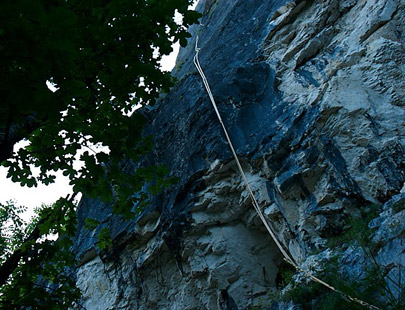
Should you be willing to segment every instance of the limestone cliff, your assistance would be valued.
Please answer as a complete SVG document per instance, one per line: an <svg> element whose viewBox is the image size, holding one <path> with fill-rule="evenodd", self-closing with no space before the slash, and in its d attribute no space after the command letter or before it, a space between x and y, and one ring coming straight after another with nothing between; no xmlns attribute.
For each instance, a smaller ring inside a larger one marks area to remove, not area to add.
<svg viewBox="0 0 405 310"><path fill-rule="evenodd" d="M112 248L101 253L94 247L97 231L86 230L80 222L75 251L81 259L76 281L83 292L83 305L88 309L244 309L260 303L279 309L289 308L285 303L272 303L268 293L276 288L282 256L255 213L199 76L193 65L195 38L199 35L200 59L224 119L263 211L283 245L300 265L308 267L332 255L328 240L345 233L351 219L359 218L372 204L379 210L369 225L373 230L372 238L377 242L376 259L381 266L390 266L387 272L392 278L398 277L405 262L405 186L405 98L404 2L400 0L333 0L293 1L229 0L201 1L196 9L204 13L200 24L190 30L193 35L187 47L180 52L174 74L179 80L169 94L147 113L152 125L146 130L157 134L155 151L149 162L169 165L173 176L179 177L179 183L155 198L152 205L135 221L125 222L111 214L110 208L96 200L84 199L79 207L79 220L86 217L99 218L111 230L114 240ZM364 254L353 245L343 249L342 269L356 278L363 272Z"/></svg>

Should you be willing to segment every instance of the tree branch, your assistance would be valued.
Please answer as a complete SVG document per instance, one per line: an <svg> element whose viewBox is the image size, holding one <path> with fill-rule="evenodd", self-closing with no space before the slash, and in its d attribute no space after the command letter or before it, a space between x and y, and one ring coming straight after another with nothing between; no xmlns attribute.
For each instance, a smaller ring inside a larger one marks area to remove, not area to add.
<svg viewBox="0 0 405 310"><path fill-rule="evenodd" d="M44 217L40 219L31 233L18 249L14 251L14 252L0 267L0 287L6 284L11 274L15 271L18 266L18 264L23 257L28 257L30 250L26 245L32 242L36 243L41 236L40 229L39 230L40 225L44 224L48 220L49 220L52 214L51 213ZM66 198L67 202L72 202L78 193L74 193L70 198Z"/></svg>

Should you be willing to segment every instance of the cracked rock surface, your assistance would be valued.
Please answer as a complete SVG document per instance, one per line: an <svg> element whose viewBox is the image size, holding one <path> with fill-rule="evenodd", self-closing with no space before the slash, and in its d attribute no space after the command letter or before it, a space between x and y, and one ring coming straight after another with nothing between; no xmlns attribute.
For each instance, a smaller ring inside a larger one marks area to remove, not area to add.
<svg viewBox="0 0 405 310"><path fill-rule="evenodd" d="M172 176L179 177L179 183L156 197L150 207L134 221L125 222L111 213L111 207L96 200L83 199L79 208L79 228L75 250L82 263L77 269L77 282L83 293L83 305L88 309L246 309L253 305L270 303L269 291L276 288L277 276L282 257L253 208L221 129L192 61L196 36L199 35L200 61L262 211L283 245L298 263L305 266L328 253L327 240L346 231L348 219L361 215L362 210L372 204L380 206L379 213L368 225L374 229L373 240L380 245L376 258L381 265L405 265L404 186L405 176L405 67L404 2L399 0L314 0L310 1L202 0L196 9L204 13L200 25L191 26L192 37L187 47L181 50L173 74L179 81L162 101L148 112L150 126L145 130L156 135L156 148L149 161L170 166ZM87 217L98 219L110 229L114 241L110 250L100 253L95 247L97 231L85 230L83 220ZM361 254L357 248L348 248L344 255L346 273L356 275L361 273ZM278 304L271 309L293 309L291 304ZM394 267L389 270L393 278L398 276L399 270Z"/></svg>

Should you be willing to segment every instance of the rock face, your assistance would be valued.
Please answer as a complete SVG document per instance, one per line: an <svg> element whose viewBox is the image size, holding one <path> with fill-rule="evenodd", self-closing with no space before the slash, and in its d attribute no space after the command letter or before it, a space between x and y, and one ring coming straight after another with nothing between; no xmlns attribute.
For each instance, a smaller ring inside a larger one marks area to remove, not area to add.
<svg viewBox="0 0 405 310"><path fill-rule="evenodd" d="M200 25L191 27L193 37L186 48L181 50L174 73L179 81L159 104L148 112L152 125L146 130L156 135L156 147L150 162L168 165L180 183L154 198L153 205L134 221L126 222L111 213L110 206L85 198L79 208L79 227L75 251L82 261L77 270L77 282L83 293L83 305L89 309L247 309L253 305L270 303L269 291L275 289L282 256L255 213L221 129L192 61L196 36L199 35L200 61L252 187L266 217L280 241L298 263L309 267L314 257L330 252L326 241L346 231L349 219L360 215L371 204L380 205L378 213L369 225L374 231L373 240L379 244L376 258L382 266L390 265L389 274L396 278L405 264L404 216L405 192L405 98L405 24L404 3L400 0L332 0L295 1L226 0L202 1L196 9L204 13ZM85 230L82 220L87 217L97 218L110 228L114 242L109 250L100 253L95 247L97 231ZM349 273L361 272L362 263L355 248L349 246L342 261Z"/></svg>

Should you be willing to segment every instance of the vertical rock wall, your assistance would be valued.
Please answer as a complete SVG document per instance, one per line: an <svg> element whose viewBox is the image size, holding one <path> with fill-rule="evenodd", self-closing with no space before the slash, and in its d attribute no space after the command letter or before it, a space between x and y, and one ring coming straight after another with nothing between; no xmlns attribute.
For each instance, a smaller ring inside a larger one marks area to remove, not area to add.
<svg viewBox="0 0 405 310"><path fill-rule="evenodd" d="M376 229L374 238L381 244L377 259L383 264L404 264L404 210L394 206L405 202L405 194L401 194L405 179L405 103L404 2L399 0L366 1L336 0L293 1L217 0L200 2L198 8L204 15L199 26L192 26L193 37L186 48L181 50L174 73L179 81L164 99L149 112L151 124L147 131L156 134L156 149L150 161L167 164L180 183L155 198L153 205L134 221L126 222L111 214L110 208L96 200L84 199L79 207L79 219L98 218L112 231L114 242L110 249L101 253L94 247L97 231L88 231L79 224L75 251L82 261L77 271L77 282L83 293L83 304L88 309L242 309L269 300L268 292L275 288L281 256L253 209L200 79L193 65L195 39L198 34L202 65L260 205L280 240L296 261L305 266L314 259L313 252L327 253L327 239L345 232L348 218L356 217L371 204L380 204L380 214L369 224ZM362 262L354 259L355 250L351 249L345 254L349 273ZM394 277L398 271L394 268L390 271Z"/></svg>

